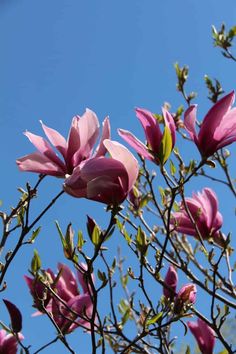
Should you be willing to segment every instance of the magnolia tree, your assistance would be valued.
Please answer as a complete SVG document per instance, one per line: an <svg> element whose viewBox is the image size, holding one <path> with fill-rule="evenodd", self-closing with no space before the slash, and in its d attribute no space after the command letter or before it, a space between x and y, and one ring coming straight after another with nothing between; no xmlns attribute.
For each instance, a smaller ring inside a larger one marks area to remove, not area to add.
<svg viewBox="0 0 236 354"><path fill-rule="evenodd" d="M236 289L233 279L233 251L230 232L224 222L217 196L212 185L218 183L230 191L232 198L236 197L236 188L230 170L228 146L236 141L236 110L233 106L235 95L233 91L225 94L219 82L206 77L211 107L202 120L197 120L197 106L192 103L196 93L187 94L185 88L189 68L176 65L177 87L184 100L185 108L181 106L174 114L166 103L160 115L141 108L136 108L136 115L146 138L140 140L127 130L119 129L119 134L126 146L112 139L109 118L104 119L100 141L97 146L99 122L95 113L89 109L80 117L73 117L67 140L57 131L41 123L45 138L26 131L26 136L37 150L16 160L20 171L35 173L38 177L34 187L28 184L21 191L21 198L13 209L1 212L3 229L0 244L2 259L0 271L0 282L5 304L10 316L10 326L1 322L0 341L0 353L16 354L18 348L23 353L38 353L48 349L52 353L54 343L60 341L64 352L76 353L80 351L79 345L74 349L70 343L70 333L82 331L90 339L91 345L87 352L96 353L167 353L176 352L178 347L177 325L192 335L201 353L210 354L219 349L223 353L234 353L234 344L226 330L227 326L235 330ZM69 220L66 232L62 231L59 222L57 228L66 260L58 259L57 269L51 269L41 262L39 253L35 250L29 267L30 271L24 275L25 283L31 295L35 315L44 315L55 329L55 337L37 349L28 341L23 329L20 299L15 305L7 298L8 267L14 267L14 259L20 249L37 241L44 215L60 198L65 192L74 198L88 198L92 204L98 202L106 204L107 227L103 230L90 215L86 219L87 233L79 231L77 237ZM41 183L44 179L61 177L61 190L37 216L32 216L33 201L39 193L44 193ZM234 27L227 33L223 25L219 31L213 28L214 45L221 47L226 58L236 61L230 50L236 32ZM109 242L115 237L125 239L125 260L120 251L116 256L109 254ZM189 194L192 182L200 176L205 179L205 187ZM182 151L187 148L197 152L196 159L187 159ZM202 311L200 304L203 298L208 305L208 311ZM15 245L7 246L14 234ZM184 352L191 353L190 346L186 344ZM117 291L120 295L123 290L122 299L117 302Z"/></svg>

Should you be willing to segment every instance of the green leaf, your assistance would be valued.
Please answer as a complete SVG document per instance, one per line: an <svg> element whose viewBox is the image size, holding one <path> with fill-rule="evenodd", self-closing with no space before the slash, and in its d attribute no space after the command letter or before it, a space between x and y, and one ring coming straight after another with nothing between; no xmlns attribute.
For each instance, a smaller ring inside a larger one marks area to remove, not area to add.
<svg viewBox="0 0 236 354"><path fill-rule="evenodd" d="M170 171L172 176L174 176L176 172L176 168L172 160L170 160Z"/></svg>
<svg viewBox="0 0 236 354"><path fill-rule="evenodd" d="M39 234L41 230L41 226L40 226L34 231L33 231L32 235L28 242L33 243L34 242L36 238Z"/></svg>
<svg viewBox="0 0 236 354"><path fill-rule="evenodd" d="M191 347L187 346L185 354L191 354L190 348Z"/></svg>
<svg viewBox="0 0 236 354"><path fill-rule="evenodd" d="M65 236L65 240L68 247L72 249L74 248L73 240L74 238L74 232L72 228L72 224L70 223L67 227L66 235Z"/></svg>
<svg viewBox="0 0 236 354"><path fill-rule="evenodd" d="M181 209L180 208L179 204L175 201L174 200L173 207L174 211L177 212Z"/></svg>
<svg viewBox="0 0 236 354"><path fill-rule="evenodd" d="M60 237L62 243L63 249L66 247L66 244L64 236L60 227L58 221L55 221L56 226Z"/></svg>
<svg viewBox="0 0 236 354"><path fill-rule="evenodd" d="M85 242L84 237L83 239L83 234L81 230L79 230L78 234L77 249L80 250L81 250Z"/></svg>
<svg viewBox="0 0 236 354"><path fill-rule="evenodd" d="M171 153L172 149L172 138L170 129L166 126L165 125L163 136L161 142L158 156L160 161L163 166L168 159Z"/></svg>
<svg viewBox="0 0 236 354"><path fill-rule="evenodd" d="M118 228L123 236L125 237L125 239L128 243L130 245L132 241L132 238L131 238L126 230L124 224L123 226L123 222L122 224L118 218L116 219L116 223L118 227Z"/></svg>
<svg viewBox="0 0 236 354"><path fill-rule="evenodd" d="M96 246L99 244L100 238L101 233L99 227L96 225L95 224L92 234L91 239L92 243Z"/></svg>
<svg viewBox="0 0 236 354"><path fill-rule="evenodd" d="M148 193L147 195L146 195L141 199L139 209L143 209L149 202L152 198Z"/></svg>
<svg viewBox="0 0 236 354"><path fill-rule="evenodd" d="M41 260L39 255L36 249L34 251L34 255L31 262L31 270L33 274L37 273L40 270L41 266Z"/></svg>
<svg viewBox="0 0 236 354"><path fill-rule="evenodd" d="M146 255L149 243L146 236L145 232L142 230L140 226L139 225L138 230L136 237L136 244L137 248L140 252L142 255Z"/></svg>
<svg viewBox="0 0 236 354"><path fill-rule="evenodd" d="M127 274L121 277L121 282L123 287L125 288L127 285L129 279L129 275L127 272Z"/></svg>
<svg viewBox="0 0 236 354"><path fill-rule="evenodd" d="M105 272L101 272L98 268L97 274L98 278L102 281L103 281L103 282L107 280Z"/></svg>
<svg viewBox="0 0 236 354"><path fill-rule="evenodd" d="M148 326L155 323L163 316L163 312L161 312L157 314L152 317L146 321L146 325Z"/></svg>

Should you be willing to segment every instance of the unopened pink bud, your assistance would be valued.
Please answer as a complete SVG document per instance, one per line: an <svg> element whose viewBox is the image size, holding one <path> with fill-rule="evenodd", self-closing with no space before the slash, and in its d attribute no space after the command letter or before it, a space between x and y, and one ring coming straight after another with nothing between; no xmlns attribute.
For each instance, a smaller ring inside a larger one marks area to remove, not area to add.
<svg viewBox="0 0 236 354"><path fill-rule="evenodd" d="M215 343L215 334L212 328L208 326L206 322L198 318L197 322L188 322L187 325L197 341L201 353L206 354L213 354L213 351Z"/></svg>
<svg viewBox="0 0 236 354"><path fill-rule="evenodd" d="M184 309L185 306L188 305L194 304L196 301L196 297L197 289L195 285L193 284L185 284L180 290L177 295L175 302L174 312L177 313L181 313Z"/></svg>
<svg viewBox="0 0 236 354"><path fill-rule="evenodd" d="M170 299L173 300L174 296L175 298L177 284L178 282L178 276L176 271L174 267L171 265L168 270L168 271L164 280L164 284L167 285L163 287L163 293L165 297Z"/></svg>

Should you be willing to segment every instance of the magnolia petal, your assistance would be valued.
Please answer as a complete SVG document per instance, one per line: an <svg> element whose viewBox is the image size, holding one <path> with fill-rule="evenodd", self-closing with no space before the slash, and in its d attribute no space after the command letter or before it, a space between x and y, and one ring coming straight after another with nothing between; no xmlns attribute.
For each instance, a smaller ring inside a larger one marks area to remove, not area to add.
<svg viewBox="0 0 236 354"><path fill-rule="evenodd" d="M233 103L234 103L235 95L233 91L228 94L222 98L216 103L213 106L208 112L203 121L200 129L198 137L199 141L199 145L204 149L205 144L206 145L210 143L213 138L214 133L219 125L220 125L223 119L225 114L230 110Z"/></svg>
<svg viewBox="0 0 236 354"><path fill-rule="evenodd" d="M236 141L236 134L235 132L232 136L228 136L216 144L215 143L215 147L214 152L222 148L231 144Z"/></svg>
<svg viewBox="0 0 236 354"><path fill-rule="evenodd" d="M198 140L195 128L196 123L196 119L197 105L191 105L186 111L184 115L184 121L185 127L189 134L192 140L196 143Z"/></svg>
<svg viewBox="0 0 236 354"><path fill-rule="evenodd" d="M73 169L75 166L75 165L72 160L75 153L79 151L81 145L79 129L78 128L78 124L81 118L78 116L74 116L72 120L71 126L68 137L67 142L67 146L68 146L67 150L67 154L66 158L67 164L68 167L73 170Z"/></svg>
<svg viewBox="0 0 236 354"><path fill-rule="evenodd" d="M105 141L104 139L104 144L108 151L111 155L113 159L115 159L120 162L124 165L129 177L128 192L130 191L138 177L139 169L138 163L137 161L131 152L125 147L119 143L115 141L113 141L106 139Z"/></svg>
<svg viewBox="0 0 236 354"><path fill-rule="evenodd" d="M44 155L53 162L63 168L64 166L64 164L56 154L48 142L43 138L42 137L29 132L25 132L24 134L36 148L40 153Z"/></svg>
<svg viewBox="0 0 236 354"><path fill-rule="evenodd" d="M125 165L120 161L119 160L114 158L109 158L101 157L99 158L93 158L86 161L80 171L80 175L83 180L87 182L91 181L95 178L102 176L107 176L111 179L117 179L118 177L122 177L127 178L127 170L125 169ZM104 145L105 143L106 142L110 140L105 140Z"/></svg>
<svg viewBox="0 0 236 354"><path fill-rule="evenodd" d="M45 134L53 146L61 153L64 158L65 159L66 159L67 147L67 143L65 139L60 133L55 130L51 128L46 126L41 120L40 122L41 124Z"/></svg>
<svg viewBox="0 0 236 354"><path fill-rule="evenodd" d="M108 176L99 176L88 183L87 192L87 196L89 199L104 203L110 205L119 204L123 202L127 195L127 180L125 181L126 183L126 188L122 188L124 187L119 183L115 182ZM128 180L128 175L127 178Z"/></svg>
<svg viewBox="0 0 236 354"><path fill-rule="evenodd" d="M164 108L162 108L163 115L165 123L166 126L170 129L172 140L172 150L175 145L176 139L176 128L175 123L173 117L170 113L169 111L168 111Z"/></svg>
<svg viewBox="0 0 236 354"><path fill-rule="evenodd" d="M136 150L136 152L143 156L145 158L149 160L154 160L153 156L149 153L146 146L138 139L131 133L129 131L121 129L118 129L118 132L121 137L131 146Z"/></svg>
<svg viewBox="0 0 236 354"><path fill-rule="evenodd" d="M86 186L82 188L78 188L74 187L75 188L70 187L66 182L63 185L63 190L68 194L74 197L79 198L86 198L87 196L87 186Z"/></svg>
<svg viewBox="0 0 236 354"><path fill-rule="evenodd" d="M3 332L4 337L1 344L1 352L3 353L12 354L16 354L17 350L17 344L18 344L17 340L14 335L10 334L6 335L6 331L4 330L0 330L5 332L4 334ZM23 337L21 334L21 339L23 339Z"/></svg>
<svg viewBox="0 0 236 354"><path fill-rule="evenodd" d="M219 126L215 129L213 137L215 140L219 141L227 137L227 136L231 136L233 132L236 134L236 108L234 108L225 114L225 115L222 119L222 120Z"/></svg>
<svg viewBox="0 0 236 354"><path fill-rule="evenodd" d="M199 348L203 354L213 354L213 351L215 343L215 335L213 330L207 325L205 321L198 319L196 323L191 321L187 323L188 326L191 332L194 336L197 341Z"/></svg>
<svg viewBox="0 0 236 354"><path fill-rule="evenodd" d="M208 228L211 229L215 219L218 209L218 201L216 195L212 189L208 188L204 188L202 194L204 198L204 203L206 214L206 223Z"/></svg>
<svg viewBox="0 0 236 354"><path fill-rule="evenodd" d="M66 301L68 301L70 298L79 294L78 287L76 281L75 275L74 274L70 269L69 267L61 263L58 263L58 270L61 274L58 280L57 285L58 295Z"/></svg>
<svg viewBox="0 0 236 354"><path fill-rule="evenodd" d="M89 280L87 283L85 273L87 269L87 265L85 263L81 262L77 270L77 274L78 280L82 288L84 293L89 293L89 288L91 293L92 291L91 286L89 284ZM91 277L93 284L95 281L94 275L92 272Z"/></svg>
<svg viewBox="0 0 236 354"><path fill-rule="evenodd" d="M103 126L101 139L93 157L98 157L103 156L105 155L107 151L104 145L103 146L103 141L106 139L110 139L111 135L111 131L109 118L107 117L106 117L103 123Z"/></svg>
<svg viewBox="0 0 236 354"><path fill-rule="evenodd" d="M153 152L158 153L161 139L162 139L162 133L160 129L159 125L156 119L150 111L144 109L138 108L136 108L136 115L143 127L146 137L147 141L151 147L153 151Z"/></svg>
<svg viewBox="0 0 236 354"><path fill-rule="evenodd" d="M198 323L200 328L201 328L201 332L203 341L205 343L205 347L204 350L206 350L206 354L210 354L214 352L213 351L215 343L215 334L212 328L207 325L206 322L200 319L198 319Z"/></svg>
<svg viewBox="0 0 236 354"><path fill-rule="evenodd" d="M171 288L171 291L169 288L165 287L163 287L163 293L166 298L174 298L178 281L178 275L175 269L172 265L170 265L167 272L164 280L164 284Z"/></svg>
<svg viewBox="0 0 236 354"><path fill-rule="evenodd" d="M35 172L40 174L44 174L59 177L64 177L66 172L66 171L65 167L64 169L60 166L45 156L38 152L37 152L30 154L23 157L17 160L16 161L17 164L20 170L23 171Z"/></svg>
<svg viewBox="0 0 236 354"><path fill-rule="evenodd" d="M80 148L80 152L83 157L88 158L91 154L93 147L97 140L99 133L99 123L98 119L96 115L92 110L88 109L87 108L85 112L82 116L78 123L78 128L80 136L80 140L81 144Z"/></svg>

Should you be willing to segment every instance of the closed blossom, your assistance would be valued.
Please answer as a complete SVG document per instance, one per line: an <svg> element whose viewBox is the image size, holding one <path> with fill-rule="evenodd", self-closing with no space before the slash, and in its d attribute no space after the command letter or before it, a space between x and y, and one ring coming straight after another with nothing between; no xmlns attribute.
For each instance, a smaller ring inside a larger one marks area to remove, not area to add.
<svg viewBox="0 0 236 354"><path fill-rule="evenodd" d="M196 105L192 105L186 110L184 119L185 127L189 133L190 137L196 144L203 158L207 158L214 154L218 150L236 141L236 108L231 108L234 102L235 96L234 91L225 96L216 103L213 106L206 115L203 120L198 135L196 129L196 117L197 107Z"/></svg>
<svg viewBox="0 0 236 354"><path fill-rule="evenodd" d="M3 329L1 330L0 331L0 353L5 354L16 354L17 352L18 342L16 338L13 334L9 334ZM24 339L23 335L20 333L18 333L18 337L20 341L21 340Z"/></svg>
<svg viewBox="0 0 236 354"><path fill-rule="evenodd" d="M206 322L198 318L196 322L191 321L187 323L187 325L197 341L200 350L202 354L213 354L214 347L215 343L215 333L212 328L208 326Z"/></svg>
<svg viewBox="0 0 236 354"><path fill-rule="evenodd" d="M131 133L128 131L120 129L118 131L121 137L141 155L145 158L154 162L158 164L164 164L167 160L175 144L175 139L176 129L173 117L167 110L163 108L164 126L164 132L161 131L159 123L156 117L149 111L141 108L137 108L136 113L137 117L142 125L146 138L147 143L146 145L138 139Z"/></svg>
<svg viewBox="0 0 236 354"><path fill-rule="evenodd" d="M178 275L176 270L174 266L170 265L168 269L167 273L164 280L164 284L167 285L163 287L163 292L164 296L168 299L168 298L172 300L175 296L176 294L176 290L178 282Z"/></svg>

